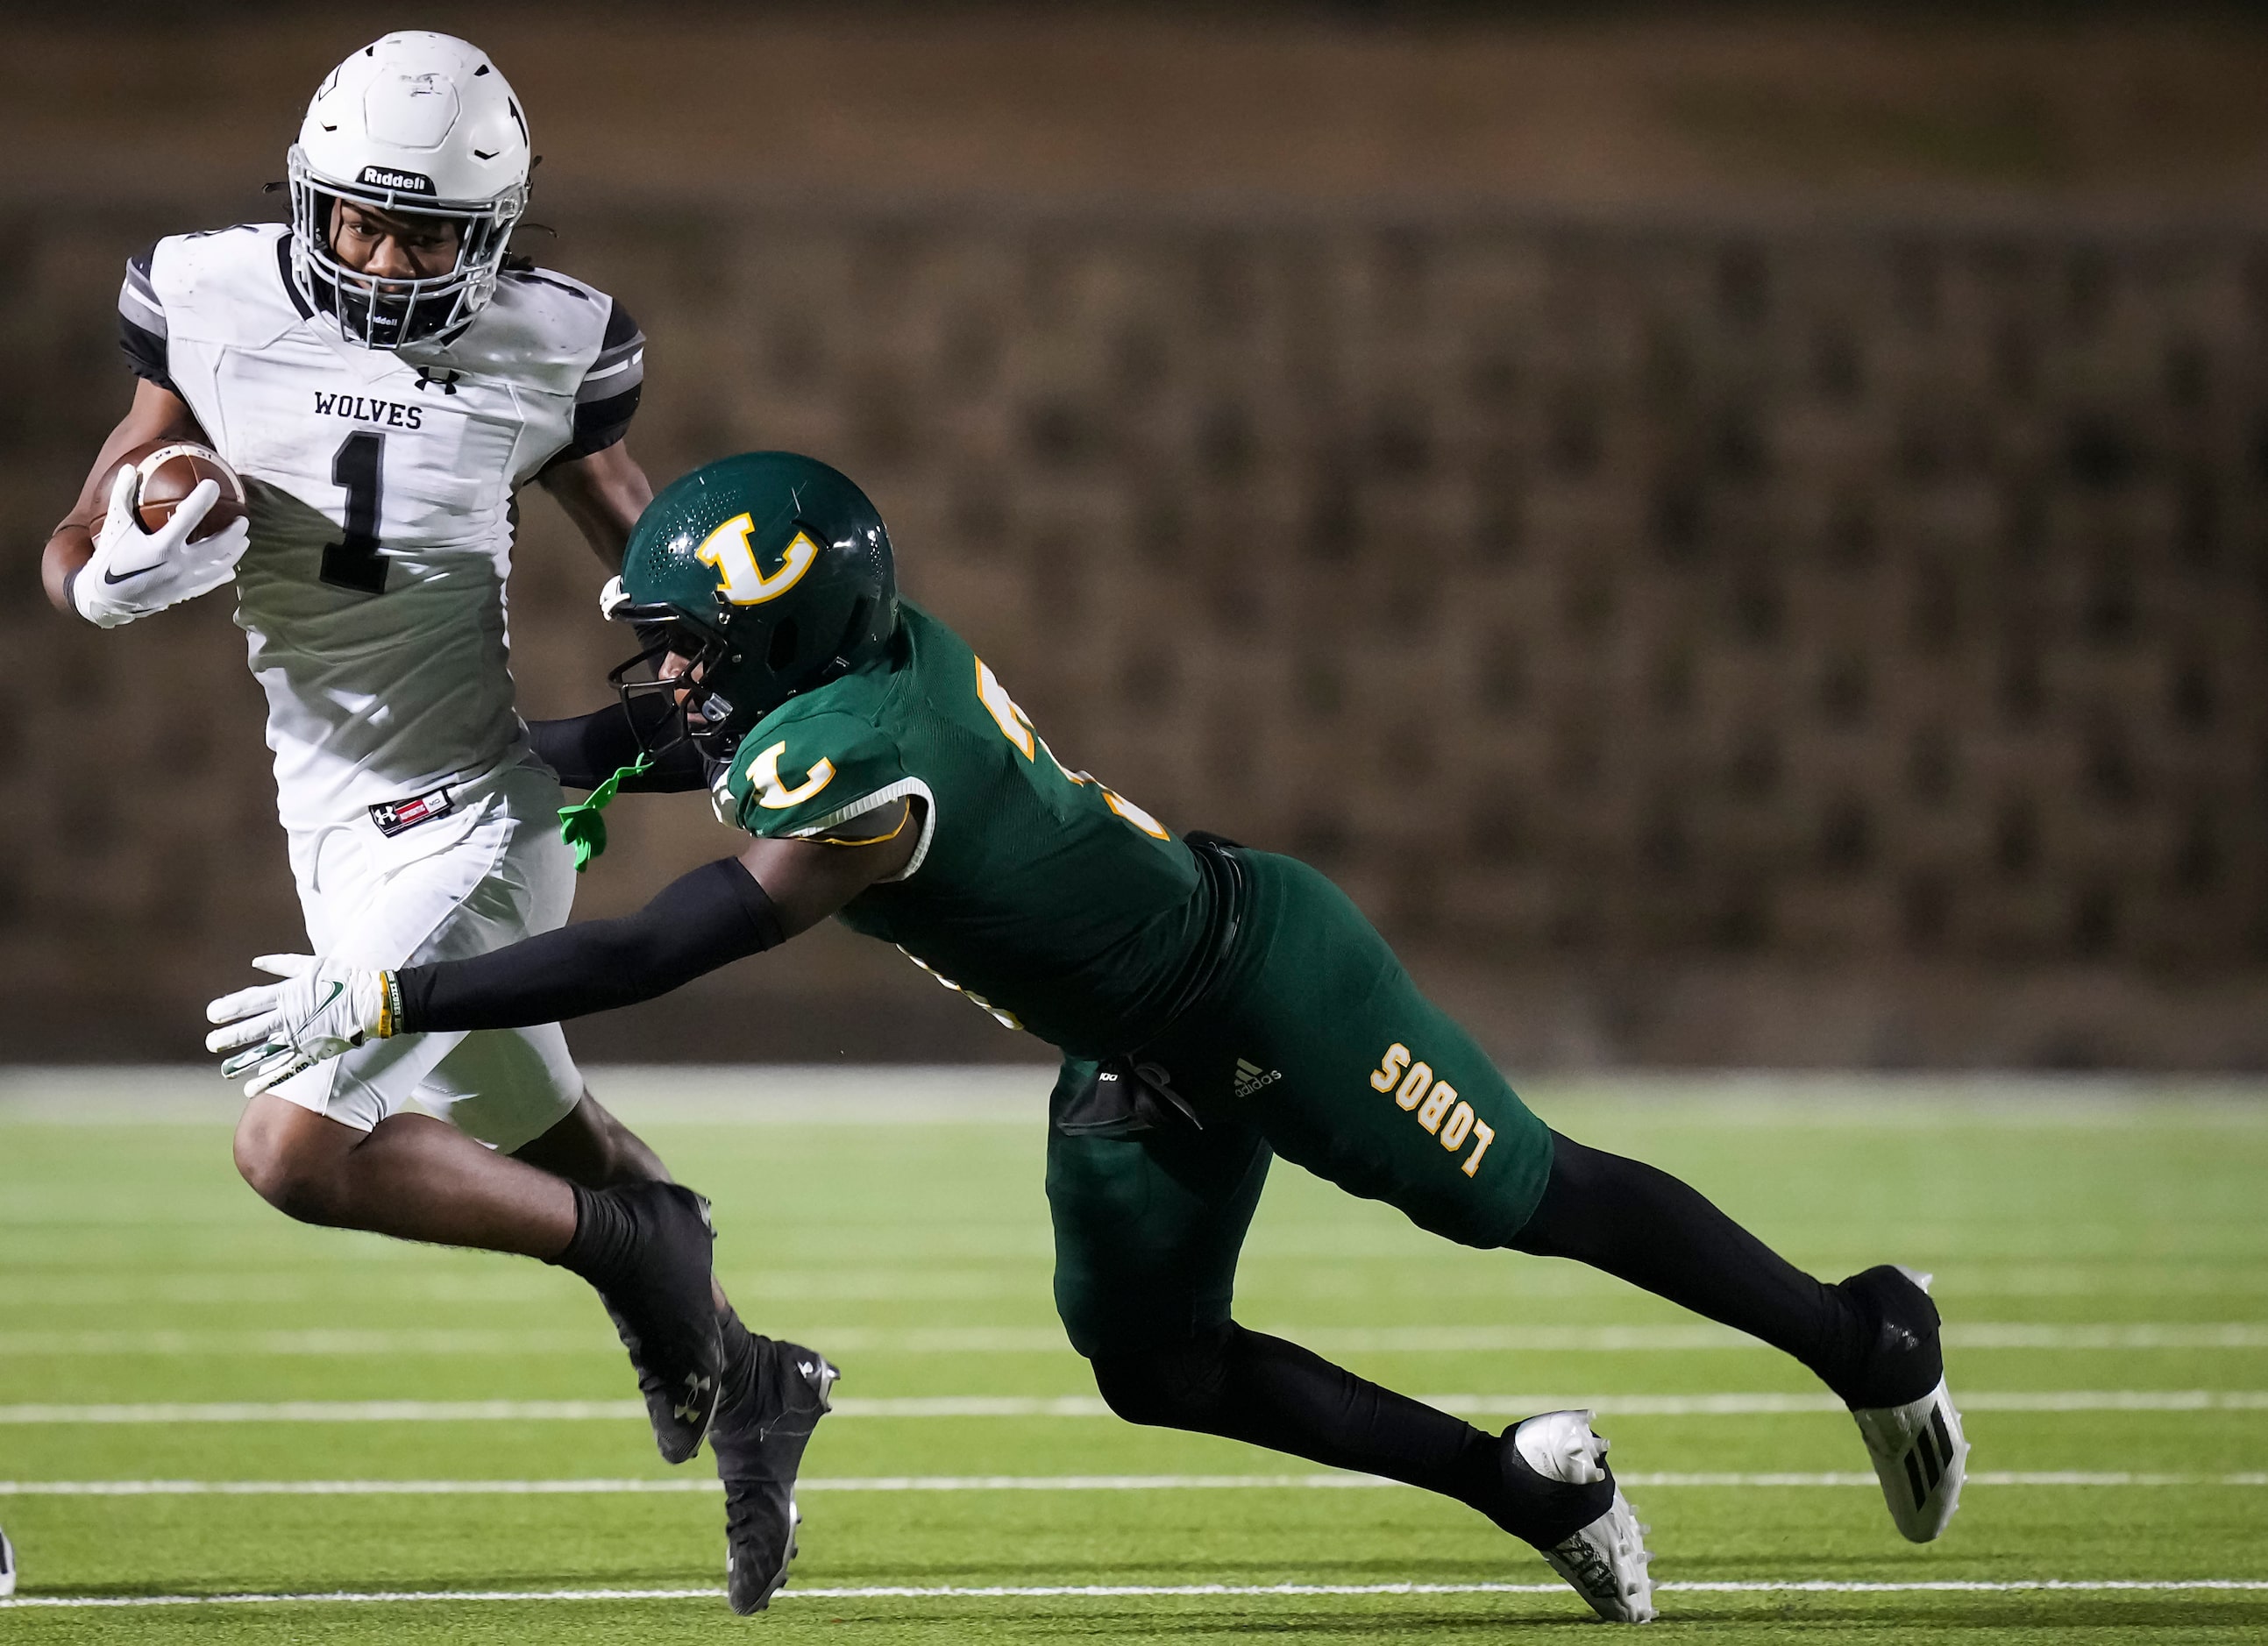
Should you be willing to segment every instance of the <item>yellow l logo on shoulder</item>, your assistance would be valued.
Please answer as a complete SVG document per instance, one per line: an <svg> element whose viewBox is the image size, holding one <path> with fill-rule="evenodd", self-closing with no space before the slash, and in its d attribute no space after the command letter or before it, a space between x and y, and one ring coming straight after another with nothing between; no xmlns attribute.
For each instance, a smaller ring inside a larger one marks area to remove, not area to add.
<svg viewBox="0 0 2268 1646"><path fill-rule="evenodd" d="M777 763L787 746L784 739L765 749L752 761L748 774L758 804L766 809L784 810L798 805L822 790L836 773L830 761L822 757L807 768L805 781L792 790L783 785Z"/></svg>

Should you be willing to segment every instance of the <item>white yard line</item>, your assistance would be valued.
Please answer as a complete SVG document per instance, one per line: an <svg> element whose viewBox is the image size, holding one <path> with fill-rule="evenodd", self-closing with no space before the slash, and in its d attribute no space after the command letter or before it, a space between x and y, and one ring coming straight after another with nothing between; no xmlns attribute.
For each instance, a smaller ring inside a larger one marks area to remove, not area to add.
<svg viewBox="0 0 2268 1646"><path fill-rule="evenodd" d="M0 1332L0 1356L47 1357L234 1356L418 1356L445 1357L619 1352L602 1331L439 1328L319 1328L266 1331L114 1330ZM1260 1328L1328 1353L1686 1352L1764 1348L1746 1334L1710 1324L1337 1327L1265 1323ZM1956 1322L1947 1325L1943 1339L1950 1348L2022 1350L2268 1349L2268 1321L2070 1323ZM893 1327L849 1326L796 1327L797 1337L837 1352L992 1355L1070 1353L1060 1330L1055 1326Z"/></svg>
<svg viewBox="0 0 2268 1646"><path fill-rule="evenodd" d="M646 1421L644 1404L636 1400L496 1400L0 1405L0 1425L319 1423ZM1842 1413L1841 1401L1823 1392L1815 1393L1724 1392L1685 1395L1431 1393L1414 1397L1439 1408L1473 1415L1525 1415L1552 1410L1581 1409L1623 1416L1742 1416ZM2222 1390L1982 1392L1962 1389L1956 1396L1964 1413L2221 1412L2268 1410L2268 1391ZM832 1407L836 1417L913 1420L951 1418L1103 1418L1111 1415L1099 1397L938 1396L885 1398L837 1397Z"/></svg>
<svg viewBox="0 0 2268 1646"><path fill-rule="evenodd" d="M0 1481L0 1497L364 1496L519 1496L716 1494L722 1487L711 1477L686 1476L530 1480ZM939 1493L1012 1491L1081 1492L1240 1489L1364 1489L1399 1485L1377 1476L1338 1473L1309 1473L990 1476L864 1476L806 1478L798 1483L799 1492ZM1970 1487L2268 1488L2268 1471L2213 1473L2098 1471L1980 1472L1967 1476ZM1622 1473L1616 1478L1629 1488L1878 1488L1871 1472L1661 1473Z"/></svg>
<svg viewBox="0 0 2268 1646"><path fill-rule="evenodd" d="M2253 1348L2268 1348L2268 1322L2056 1324L1952 1322L1943 1327L1943 1341L1949 1348L2127 1349Z"/></svg>
<svg viewBox="0 0 2268 1646"><path fill-rule="evenodd" d="M1563 1584L1351 1584L1286 1583L1273 1584L1059 1584L1010 1586L881 1586L787 1588L776 1598L784 1600L1064 1598L1306 1598L1567 1594ZM721 1587L431 1591L331 1591L138 1596L26 1596L0 1601L0 1609L116 1609L198 1606L548 1603L581 1601L714 1600L725 1595ZM1840 1580L1659 1582L1657 1594L2143 1593L2268 1591L2268 1579L2088 1580L2042 1579L1882 1581Z"/></svg>
<svg viewBox="0 0 2268 1646"><path fill-rule="evenodd" d="M322 1303L350 1289L357 1300L536 1306L577 1294L571 1277L509 1267L468 1273L422 1262L412 1267L340 1266L328 1273L254 1268L144 1271L48 1268L0 1276L0 1308ZM1932 1260L1940 1298L2211 1297L2223 1300L2268 1295L2268 1267L2075 1260L2013 1265L1970 1264L1940 1258ZM896 1267L862 1261L720 1274L730 1295L766 1307L791 1298L833 1305L850 1301L1006 1299L1046 1296L1048 1259L1042 1251L1027 1261L990 1266ZM1265 1278L1248 1290L1345 1302L1404 1293L1407 1246L1366 1254L1335 1251L1321 1271L1308 1253L1247 1252L1242 1273ZM1531 1310L1542 1301L1617 1299L1619 1283L1593 1271L1486 1265L1428 1275L1429 1297L1487 1298L1506 1314ZM1838 1266L1822 1256L1818 1268Z"/></svg>
<svg viewBox="0 0 2268 1646"><path fill-rule="evenodd" d="M1734 1070L1670 1074L1639 1071L1518 1080L1523 1095L1547 1120L1565 1110L1594 1123L1625 1115L1656 1129L1725 1127L1907 1131L1918 1123L1970 1130L2173 1129L2256 1130L2268 1125L2268 1089L2258 1079L2101 1076L1786 1073ZM594 1090L635 1126L655 1124L868 1126L876 1123L1001 1122L1042 1128L1055 1069L1042 1063L994 1065L699 1065L585 1067ZM233 1124L242 1099L207 1063L166 1067L13 1066L0 1071L0 1121L140 1126L166 1121L219 1126Z"/></svg>
<svg viewBox="0 0 2268 1646"><path fill-rule="evenodd" d="M412 1400L85 1404L22 1404L0 1407L0 1424L56 1425L82 1424L168 1425L292 1422L365 1423L382 1422L578 1421L645 1421L648 1413L639 1400L504 1400L444 1401Z"/></svg>
<svg viewBox="0 0 2268 1646"><path fill-rule="evenodd" d="M116 1330L0 1332L0 1356L85 1357L220 1356L349 1357L367 1356L511 1356L620 1349L603 1334L585 1331L499 1330L481 1328L324 1329L251 1331L160 1330Z"/></svg>
<svg viewBox="0 0 2268 1646"><path fill-rule="evenodd" d="M1270 1326L1262 1328L1324 1350L1383 1353L1527 1352L1688 1352L1708 1349L1753 1349L1765 1347L1746 1334L1708 1323L1633 1326L1423 1326L1367 1328ZM2105 1323L1948 1322L1942 1337L1948 1348L2037 1350L2250 1348L2268 1348L2268 1322Z"/></svg>
<svg viewBox="0 0 2268 1646"><path fill-rule="evenodd" d="M1746 1416L1845 1412L1845 1408L1837 1398L1823 1392L1816 1393L1736 1392L1679 1395L1521 1396L1447 1393L1420 1396L1427 1403L1454 1412L1495 1415L1527 1415L1543 1411L1587 1408L1607 1415L1687 1416ZM1984 1392L1955 1387L1955 1397L1962 1412L2039 1413L2237 1411L2268 1410L2268 1391L2172 1390L2158 1391L2040 1391Z"/></svg>
<svg viewBox="0 0 2268 1646"><path fill-rule="evenodd" d="M735 1126L1005 1123L1042 1128L1055 1069L1041 1063L1000 1065L828 1065L605 1067L585 1069L614 1109L628 1104L642 1125L659 1122ZM214 1067L135 1069L14 1067L0 1070L0 1121L96 1126L152 1124L232 1125L242 1106L241 1094L217 1077Z"/></svg>

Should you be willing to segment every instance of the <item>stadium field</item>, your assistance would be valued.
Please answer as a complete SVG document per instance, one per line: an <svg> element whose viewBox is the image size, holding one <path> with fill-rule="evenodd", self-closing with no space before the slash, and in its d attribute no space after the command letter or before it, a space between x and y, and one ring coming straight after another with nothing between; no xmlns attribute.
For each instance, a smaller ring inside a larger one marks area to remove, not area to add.
<svg viewBox="0 0 2268 1646"><path fill-rule="evenodd" d="M229 1165L230 1106L210 1075L21 1071L0 1077L0 1516L23 1567L0 1636L13 1642L680 1642L759 1633L779 1641L1293 1638L1466 1642L1588 1617L1535 1556L1457 1505L1231 1444L1130 1427L1106 1415L1053 1323L1041 1164L1043 1070L601 1070L593 1086L717 1204L719 1271L751 1324L828 1349L846 1374L806 1463L803 1551L791 1587L760 1620L735 1620L723 1605L720 1507L706 1459L674 1472L656 1459L610 1328L580 1283L537 1264L298 1227L259 1204ZM2268 1093L2125 1084L1655 1080L1531 1086L1530 1100L1564 1131L1685 1174L1801 1263L1834 1275L1891 1258L1934 1270L1975 1454L1962 1511L1940 1544L1916 1549L1894 1534L1851 1424L1791 1363L1621 1285L1560 1263L1454 1248L1279 1165L1247 1253L1238 1314L1491 1424L1561 1404L1593 1405L1654 1545L1663 1625L1708 1639L2190 1642L2268 1636Z"/></svg>

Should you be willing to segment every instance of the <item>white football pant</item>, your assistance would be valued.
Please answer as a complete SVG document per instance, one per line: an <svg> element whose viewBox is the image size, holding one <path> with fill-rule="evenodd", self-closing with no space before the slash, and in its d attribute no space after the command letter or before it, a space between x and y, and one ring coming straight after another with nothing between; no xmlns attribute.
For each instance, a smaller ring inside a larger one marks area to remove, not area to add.
<svg viewBox="0 0 2268 1646"><path fill-rule="evenodd" d="M556 780L541 768L514 764L449 790L451 810L387 838L368 817L289 834L290 856L314 952L357 966L382 968L476 955L566 923L575 882L572 852L559 838L557 812L564 798ZM370 1041L276 1086L273 1094L363 1131L413 1103L500 1150L513 1151L547 1131L580 1101L585 1088L557 1024L522 1028L414 1034Z"/></svg>

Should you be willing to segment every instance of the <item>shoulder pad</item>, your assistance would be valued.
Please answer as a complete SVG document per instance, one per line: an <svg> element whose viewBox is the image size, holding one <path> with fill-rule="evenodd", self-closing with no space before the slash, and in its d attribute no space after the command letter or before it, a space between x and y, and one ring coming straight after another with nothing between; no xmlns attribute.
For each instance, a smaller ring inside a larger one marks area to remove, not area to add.
<svg viewBox="0 0 2268 1646"><path fill-rule="evenodd" d="M792 702L752 730L718 782L718 811L727 820L755 835L774 838L814 838L899 797L923 790L903 768L897 746L864 716L823 708L806 709Z"/></svg>
<svg viewBox="0 0 2268 1646"><path fill-rule="evenodd" d="M541 267L507 268L499 275L499 288L545 288L564 295L569 299L593 305L598 319L602 321L609 303L608 296L594 286L562 272Z"/></svg>
<svg viewBox="0 0 2268 1646"><path fill-rule="evenodd" d="M534 383L549 392L571 396L604 348L612 305L606 294L568 276L541 268L506 272L499 276L494 297L462 333L432 350L436 362L477 373L492 372Z"/></svg>
<svg viewBox="0 0 2268 1646"><path fill-rule="evenodd" d="M129 266L138 269L148 296L165 311L170 335L256 347L283 335L302 319L298 298L289 283L287 226L273 224L239 224L225 228L164 237Z"/></svg>

